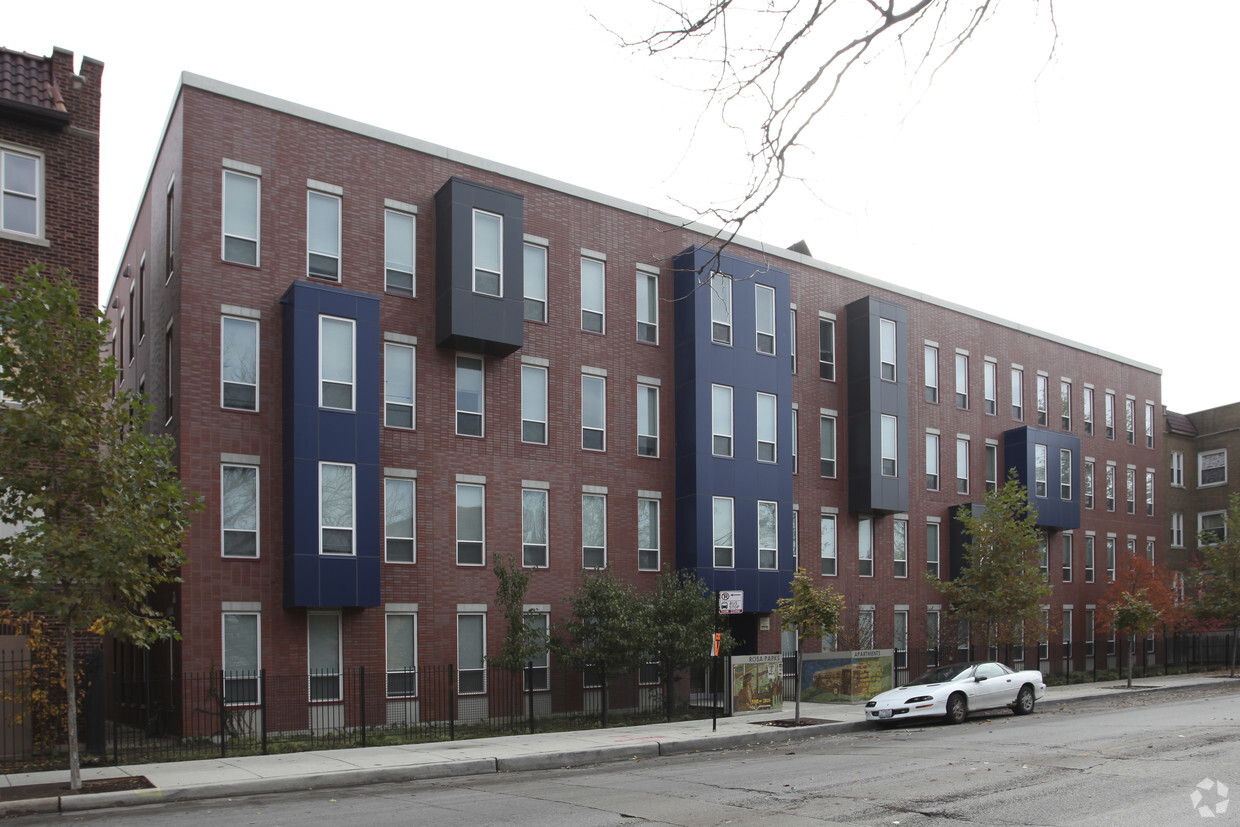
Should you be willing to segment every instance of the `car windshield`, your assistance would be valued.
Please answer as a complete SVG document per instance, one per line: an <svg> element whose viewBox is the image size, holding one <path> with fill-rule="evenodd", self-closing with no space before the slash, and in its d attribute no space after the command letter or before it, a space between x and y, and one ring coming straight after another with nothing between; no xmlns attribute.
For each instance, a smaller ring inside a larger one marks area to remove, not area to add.
<svg viewBox="0 0 1240 827"><path fill-rule="evenodd" d="M949 682L964 674L971 672L976 664L953 664L941 666L926 673L911 681L906 685L922 685Z"/></svg>

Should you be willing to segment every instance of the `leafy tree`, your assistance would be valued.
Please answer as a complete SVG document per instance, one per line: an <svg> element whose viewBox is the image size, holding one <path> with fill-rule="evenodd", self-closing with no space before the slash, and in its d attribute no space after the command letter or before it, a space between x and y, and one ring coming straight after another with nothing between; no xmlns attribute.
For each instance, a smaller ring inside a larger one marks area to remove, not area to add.
<svg viewBox="0 0 1240 827"><path fill-rule="evenodd" d="M86 629L143 646L177 634L173 623L147 602L159 585L178 581L178 569L185 560L182 543L197 501L183 490L172 462L172 439L142 431L152 408L126 391L112 396L117 371L113 358L100 360L109 326L101 313L80 314L77 291L63 272L51 280L33 265L10 286L0 288L0 392L6 403L0 410L0 468L4 468L0 502L0 522L16 528L16 533L0 540L0 599L19 612L40 612L58 621L63 628L67 698L76 699L74 634ZM77 704L66 704L71 788L81 788L77 735Z"/></svg>
<svg viewBox="0 0 1240 827"><path fill-rule="evenodd" d="M547 639L545 629L527 622L530 617L539 613L524 611L524 600L531 578L531 572L518 566L515 559L506 555L500 555L495 565L494 572L499 582L496 592L496 599L506 623L505 635L500 645L499 653L488 658L490 663L509 672L520 673L528 664L546 651Z"/></svg>
<svg viewBox="0 0 1240 827"><path fill-rule="evenodd" d="M1237 659L1237 647L1240 643L1240 494L1232 493L1224 520L1224 526L1221 536L1215 532L1202 532L1198 541L1200 561L1193 577L1195 596L1193 604L1194 612L1201 618L1220 622L1232 630L1232 649L1229 675L1235 678Z"/></svg>
<svg viewBox="0 0 1240 827"><path fill-rule="evenodd" d="M1141 554L1131 553L1118 560L1115 579L1110 583L1098 605L1099 628L1104 632L1125 633L1128 639L1128 657L1127 678L1130 687L1136 650L1136 641L1153 633L1160 626L1177 626L1185 619L1185 612L1173 583L1171 574Z"/></svg>
<svg viewBox="0 0 1240 827"><path fill-rule="evenodd" d="M804 640L808 637L822 637L835 633L844 609L844 598L829 585L817 589L807 572L799 567L794 574L790 597L777 600L777 611L780 617L781 629L797 631L797 653L794 725L801 725L801 677Z"/></svg>
<svg viewBox="0 0 1240 827"><path fill-rule="evenodd" d="M656 22L639 37L619 36L624 46L651 54L676 58L679 73L694 65L705 70L698 84L724 123L742 136L746 161L753 165L747 182L737 196L704 213L724 226L720 234L730 238L772 199L784 180L797 177L794 168L799 159L811 157L807 144L814 123L827 115L837 94L858 71L879 71L874 67L884 59L904 62L901 68L930 82L937 71L998 15L1001 4L987 0L707 0L690 4L655 2ZM1053 1L1031 3L1035 15L1044 16L1049 61L1057 41Z"/></svg>
<svg viewBox="0 0 1240 827"><path fill-rule="evenodd" d="M603 694L603 721L606 726L608 703L608 682L613 677L632 672L640 667L650 649L650 612L647 604L630 584L620 581L609 569L586 574L580 587L571 600L572 617L562 625L562 635L556 642L557 655L574 669L596 673L601 677Z"/></svg>
<svg viewBox="0 0 1240 827"><path fill-rule="evenodd" d="M707 665L711 662L712 636L716 630L717 606L705 582L692 570L672 570L666 566L658 578L650 609L650 646L647 657L658 663L659 674L665 686L665 704L669 720L674 704L673 685L676 673L687 668ZM721 630L721 652L730 651L735 643L729 631Z"/></svg>
<svg viewBox="0 0 1240 827"><path fill-rule="evenodd" d="M971 629L986 629L987 648L1003 644L1023 644L1023 629L1043 626L1042 604L1051 597L1051 587L1041 570L1041 534L1036 522L1036 512L1029 502L1026 490L1019 482L1013 469L1002 486L986 494L981 512L976 514L970 509L962 509L956 514L966 536L964 565L956 579L942 580L928 572L926 578L949 602L956 617L969 621Z"/></svg>

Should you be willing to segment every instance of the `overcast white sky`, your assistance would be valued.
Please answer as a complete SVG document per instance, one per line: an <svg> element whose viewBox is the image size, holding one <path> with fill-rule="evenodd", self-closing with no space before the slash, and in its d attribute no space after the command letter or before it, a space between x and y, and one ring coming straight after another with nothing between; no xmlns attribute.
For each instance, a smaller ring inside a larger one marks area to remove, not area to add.
<svg viewBox="0 0 1240 827"><path fill-rule="evenodd" d="M923 90L889 60L862 77L811 138L794 171L799 177L744 235L782 246L804 238L819 259L1160 367L1167 407L1186 413L1240 400L1236 339L1240 221L1240 4L1233 0L1088 2L1057 2L1057 57L1047 65L1048 30L1012 5ZM45 55L56 45L104 61L101 179L101 283L108 291L181 70L198 73L684 216L722 196L745 169L729 133L712 117L700 119L702 96L685 87L678 67L626 52L586 13L590 7L611 25L635 32L649 15L647 0L487 0L400 4L358 0L343 4L111 2L60 0L53 15L37 4L12 4L5 10L0 46Z"/></svg>

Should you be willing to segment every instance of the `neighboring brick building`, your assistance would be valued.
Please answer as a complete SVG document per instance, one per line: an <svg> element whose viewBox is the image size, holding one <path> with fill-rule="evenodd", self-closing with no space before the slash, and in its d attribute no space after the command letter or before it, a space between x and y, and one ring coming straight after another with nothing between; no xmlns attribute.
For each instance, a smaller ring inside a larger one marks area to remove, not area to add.
<svg viewBox="0 0 1240 827"><path fill-rule="evenodd" d="M50 271L68 270L81 294L83 311L94 310L98 299L98 211L100 90L103 64L89 57L82 58L80 75L73 72L74 53L56 47L49 58L0 49L0 275L5 280L37 260Z"/></svg>
<svg viewBox="0 0 1240 827"><path fill-rule="evenodd" d="M1196 560L1200 534L1225 532L1224 517L1231 494L1236 491L1234 479L1230 474L1229 460L1240 456L1240 402L1185 415L1169 411L1165 413L1164 467L1169 469L1165 526L1170 548L1169 562L1176 571L1187 572Z"/></svg>
<svg viewBox="0 0 1240 827"><path fill-rule="evenodd" d="M409 664L458 664L461 694L479 693L478 659L503 636L491 566L500 553L539 567L526 599L559 623L587 567L602 566L646 589L663 563L697 570L714 589L744 590L746 612L731 621L745 651L775 653L785 644L770 614L798 563L842 592L849 606L839 646L896 648L909 669L958 637L939 626L942 602L921 573L952 571L951 508L976 501L1012 466L1028 484L1048 533L1051 639L1039 654L1047 672L1093 665L1092 613L1118 553L1153 550L1162 524L1153 494L1162 447L1154 441L1162 378L1155 368L825 264L802 253L737 239L716 258L709 229L620 200L204 78L183 76L110 299L127 385L148 391L179 447L182 478L206 503L190 532L184 582L167 601L183 632L168 670L253 669L304 676L308 668L394 670ZM312 697L327 700L338 687L312 682Z"/></svg>

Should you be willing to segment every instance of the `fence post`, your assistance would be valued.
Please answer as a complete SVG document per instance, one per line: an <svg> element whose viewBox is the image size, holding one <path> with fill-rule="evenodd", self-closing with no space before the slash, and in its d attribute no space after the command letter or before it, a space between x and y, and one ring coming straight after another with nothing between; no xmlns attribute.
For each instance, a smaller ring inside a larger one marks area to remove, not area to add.
<svg viewBox="0 0 1240 827"><path fill-rule="evenodd" d="M224 670L219 670L219 677L218 709L219 717L220 745L221 748L220 755L221 759L226 757L226 734L227 730L226 721L225 680L225 675Z"/></svg>
<svg viewBox="0 0 1240 827"><path fill-rule="evenodd" d="M268 718L266 676L266 668L261 668L259 674L259 690L261 745L261 753L265 756L268 752Z"/></svg>
<svg viewBox="0 0 1240 827"><path fill-rule="evenodd" d="M358 678L360 698L361 730L361 741L362 747L367 747L367 727L366 704L365 677L365 669L363 664L358 667Z"/></svg>

